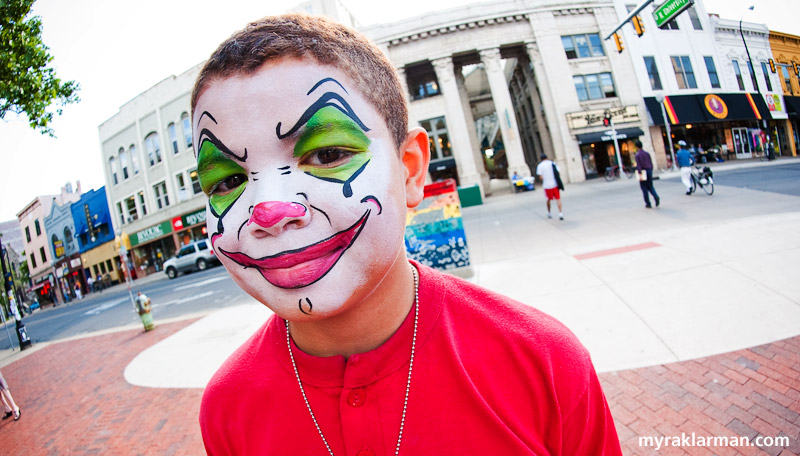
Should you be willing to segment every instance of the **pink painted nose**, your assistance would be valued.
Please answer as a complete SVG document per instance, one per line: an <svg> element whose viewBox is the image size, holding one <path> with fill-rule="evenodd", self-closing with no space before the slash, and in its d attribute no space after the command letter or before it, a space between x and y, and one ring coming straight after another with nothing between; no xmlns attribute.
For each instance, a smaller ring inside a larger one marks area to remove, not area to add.
<svg viewBox="0 0 800 456"><path fill-rule="evenodd" d="M288 218L298 218L304 216L308 210L302 204L274 201L260 203L254 207L253 212L248 222L248 225L254 223L264 228L270 228L278 224L282 221Z"/></svg>

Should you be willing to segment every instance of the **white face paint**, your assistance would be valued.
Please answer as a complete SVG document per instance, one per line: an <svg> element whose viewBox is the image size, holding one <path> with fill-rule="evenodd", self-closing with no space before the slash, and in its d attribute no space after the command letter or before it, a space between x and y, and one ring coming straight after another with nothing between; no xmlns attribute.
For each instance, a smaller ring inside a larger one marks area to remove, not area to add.
<svg viewBox="0 0 800 456"><path fill-rule="evenodd" d="M239 286L285 319L300 320L335 314L374 292L398 255L402 255L406 204L404 183L406 173L382 116L362 96L352 79L338 68L294 59L268 63L253 74L212 80L201 93L194 112L194 130L201 186L209 197L207 224L215 252Z"/></svg>

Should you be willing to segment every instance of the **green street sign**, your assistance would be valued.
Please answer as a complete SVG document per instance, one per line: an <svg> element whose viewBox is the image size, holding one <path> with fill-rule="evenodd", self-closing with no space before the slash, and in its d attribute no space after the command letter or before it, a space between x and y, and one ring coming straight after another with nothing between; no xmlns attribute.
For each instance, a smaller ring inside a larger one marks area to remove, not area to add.
<svg viewBox="0 0 800 456"><path fill-rule="evenodd" d="M658 27L660 27L676 17L687 8L693 5L694 0L668 0L657 7L653 13L653 17Z"/></svg>

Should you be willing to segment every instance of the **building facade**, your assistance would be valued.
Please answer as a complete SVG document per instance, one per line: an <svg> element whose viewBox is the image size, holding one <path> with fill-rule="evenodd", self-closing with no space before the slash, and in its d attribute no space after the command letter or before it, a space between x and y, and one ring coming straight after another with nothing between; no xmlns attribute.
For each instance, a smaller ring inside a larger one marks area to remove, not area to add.
<svg viewBox="0 0 800 456"><path fill-rule="evenodd" d="M67 301L75 298L77 294L76 289L78 288L82 291L86 291L86 283L83 274L78 242L75 236L75 229L70 206L72 201L68 201L63 204L52 203L50 213L44 217L45 229L48 235L48 243L51 260L55 273L56 281L62 297Z"/></svg>
<svg viewBox="0 0 800 456"><path fill-rule="evenodd" d="M102 159L104 165L107 195L113 232L118 235L126 233L131 241L130 270L134 277L160 271L164 261L170 257L183 245L205 235L205 197L200 187L192 144L190 104L191 89L201 66L197 66L178 76L169 77L122 106L117 114L99 126Z"/></svg>
<svg viewBox="0 0 800 456"><path fill-rule="evenodd" d="M71 213L75 231L74 236L77 240L83 271L83 276L88 280L91 276L93 284L108 284L121 281L119 252L116 246L112 219L104 187L83 194L79 200L71 204Z"/></svg>
<svg viewBox="0 0 800 456"><path fill-rule="evenodd" d="M775 68L783 95L788 116L783 125L778 124L778 139L787 146L782 148L782 154L796 156L800 150L800 134L798 130L798 123L800 119L800 36L773 31L769 31L769 39L775 64Z"/></svg>

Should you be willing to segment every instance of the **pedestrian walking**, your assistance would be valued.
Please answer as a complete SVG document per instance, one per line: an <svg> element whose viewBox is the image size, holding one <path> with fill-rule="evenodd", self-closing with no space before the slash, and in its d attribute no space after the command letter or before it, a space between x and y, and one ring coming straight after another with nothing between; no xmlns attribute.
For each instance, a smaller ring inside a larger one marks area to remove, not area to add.
<svg viewBox="0 0 800 456"><path fill-rule="evenodd" d="M557 204L559 213L559 219L564 220L562 204L560 197L560 188L563 188L563 184L560 179L560 170L556 164L548 158L546 154L541 154L541 160L536 169L536 174L542 182L542 186L545 192L547 212L547 217L552 219L551 210L551 201L555 200Z"/></svg>
<svg viewBox="0 0 800 456"><path fill-rule="evenodd" d="M640 175L639 181L646 208L651 208L650 195L651 193L654 198L657 208L660 204L660 199L654 187L653 180L653 166L652 159L649 153L642 149L642 144L640 140L636 140L634 144L636 145L637 151L634 157L637 165L637 170Z"/></svg>
<svg viewBox="0 0 800 456"><path fill-rule="evenodd" d="M95 291L94 286L94 281L91 275L90 274L87 278L87 293L92 293Z"/></svg>
<svg viewBox="0 0 800 456"><path fill-rule="evenodd" d="M685 195L691 195L692 191L691 172L691 167L694 163L694 160L690 152L685 148L687 144L684 140L680 140L678 143L679 148L676 154L676 158L677 164L680 168L681 180L687 190Z"/></svg>
<svg viewBox="0 0 800 456"><path fill-rule="evenodd" d="M4 412L3 420L7 419L13 415L15 421L19 420L21 415L21 410L15 402L12 396L8 384L0 371L0 399L2 402L4 408Z"/></svg>

